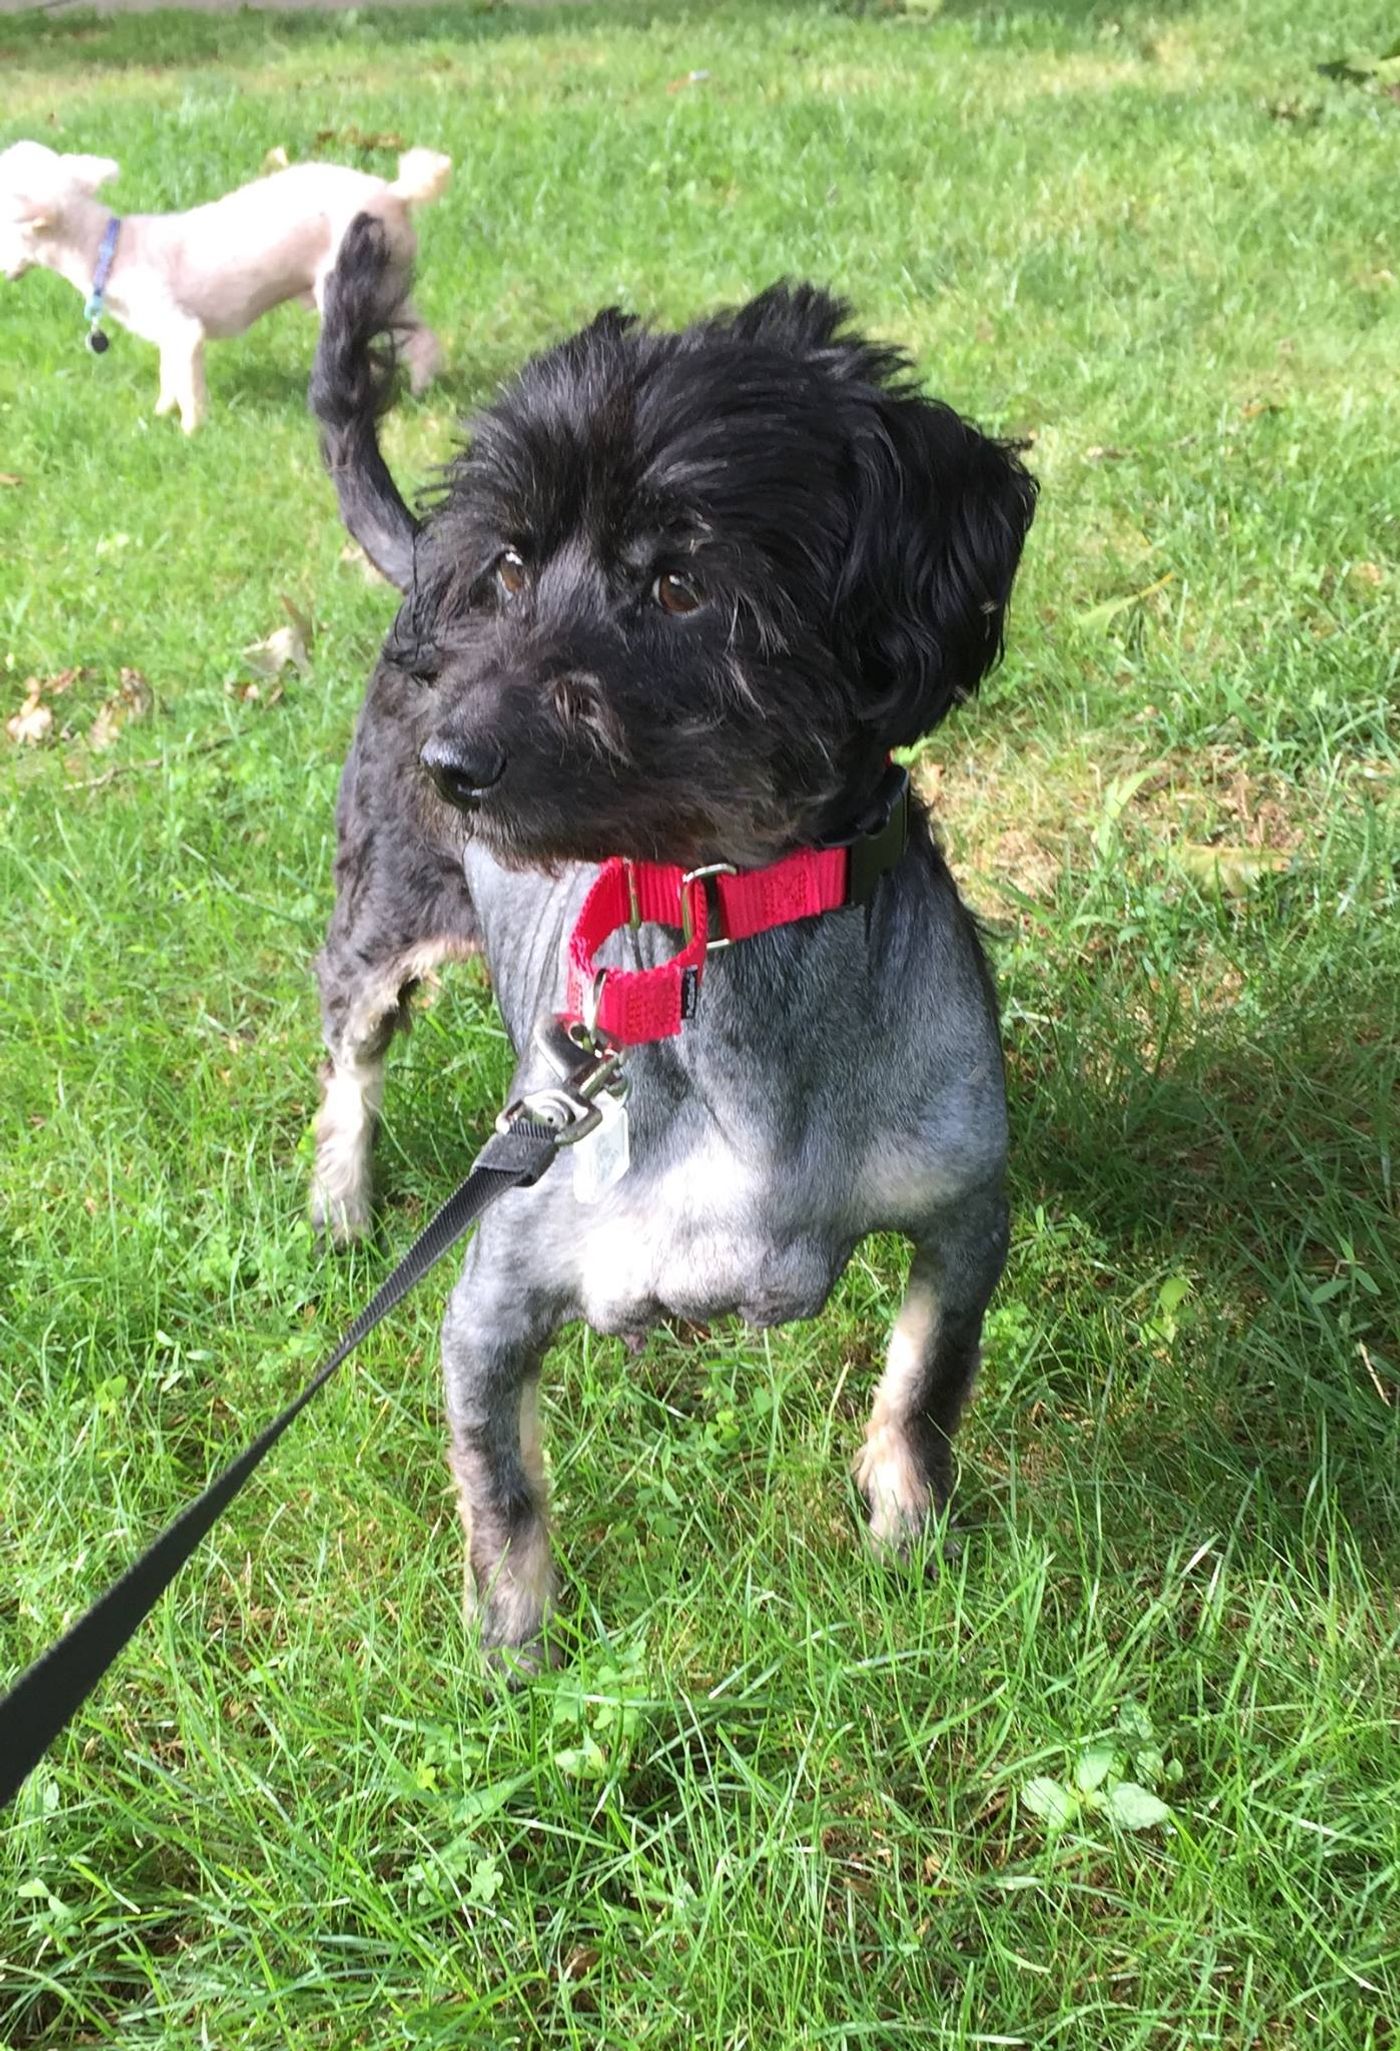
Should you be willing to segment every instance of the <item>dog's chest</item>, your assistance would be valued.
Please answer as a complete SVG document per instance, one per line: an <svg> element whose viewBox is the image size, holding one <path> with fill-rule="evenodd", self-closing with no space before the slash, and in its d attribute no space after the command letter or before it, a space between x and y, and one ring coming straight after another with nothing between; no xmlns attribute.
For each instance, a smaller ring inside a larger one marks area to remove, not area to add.
<svg viewBox="0 0 1400 2051"><path fill-rule="evenodd" d="M129 266L121 275L120 284L108 294L113 313L129 331L145 341L161 346L170 336L172 328L180 320L180 312L168 283L162 273L148 261L144 260Z"/></svg>
<svg viewBox="0 0 1400 2051"><path fill-rule="evenodd" d="M851 1239L802 1183L797 1164L758 1142L733 1147L712 1131L701 1144L661 1165L635 1170L592 1204L573 1198L572 1290L580 1313L599 1332L640 1332L668 1315L701 1322L734 1311L756 1327L814 1316L822 1307L851 1250Z"/></svg>

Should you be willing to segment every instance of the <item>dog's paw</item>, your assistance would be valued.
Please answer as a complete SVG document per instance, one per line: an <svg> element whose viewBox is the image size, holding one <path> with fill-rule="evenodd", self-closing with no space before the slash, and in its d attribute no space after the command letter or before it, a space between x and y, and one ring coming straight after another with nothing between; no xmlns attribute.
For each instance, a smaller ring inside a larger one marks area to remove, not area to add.
<svg viewBox="0 0 1400 2051"><path fill-rule="evenodd" d="M468 1561L463 1583L463 1613L467 1626L479 1646L483 1670L492 1681L513 1689L522 1687L546 1667L559 1663L555 1636L557 1583L545 1524L542 1520L517 1536L511 1548L496 1560L489 1572L475 1571Z"/></svg>
<svg viewBox="0 0 1400 2051"><path fill-rule="evenodd" d="M514 1693L520 1692L542 1673L563 1663L561 1649L544 1631L524 1644L488 1643L482 1638L480 1650L482 1675L488 1686Z"/></svg>
<svg viewBox="0 0 1400 2051"><path fill-rule="evenodd" d="M542 1673L563 1663L557 1628L558 1620L551 1605L545 1608L534 1629L522 1634L522 1617L508 1604L506 1611L473 1603L467 1607L467 1620L478 1647L482 1672L487 1684L513 1692L521 1690Z"/></svg>
<svg viewBox="0 0 1400 2051"><path fill-rule="evenodd" d="M314 1128L315 1138L309 1202L310 1221L317 1236L337 1247L345 1247L368 1236L372 1223L374 1102L354 1074L341 1075L332 1070L323 1077L324 1091Z"/></svg>
<svg viewBox="0 0 1400 2051"><path fill-rule="evenodd" d="M308 1213L312 1229L318 1240L337 1249L344 1249L366 1238L372 1228L372 1213L368 1192L356 1190L337 1194L331 1192L319 1179L313 1183L309 1200Z"/></svg>
<svg viewBox="0 0 1400 2051"><path fill-rule="evenodd" d="M961 1556L961 1540L952 1532L947 1517L934 1513L919 1525L904 1524L895 1529L877 1527L873 1519L867 1529L867 1540L872 1556L883 1566L928 1582L936 1582L945 1566L953 1566Z"/></svg>
<svg viewBox="0 0 1400 2051"><path fill-rule="evenodd" d="M853 1477L867 1516L867 1539L872 1554L880 1561L928 1580L936 1580L943 1564L956 1560L961 1546L950 1530L948 1477L924 1472L902 1443L893 1458L888 1444L868 1441L854 1464Z"/></svg>

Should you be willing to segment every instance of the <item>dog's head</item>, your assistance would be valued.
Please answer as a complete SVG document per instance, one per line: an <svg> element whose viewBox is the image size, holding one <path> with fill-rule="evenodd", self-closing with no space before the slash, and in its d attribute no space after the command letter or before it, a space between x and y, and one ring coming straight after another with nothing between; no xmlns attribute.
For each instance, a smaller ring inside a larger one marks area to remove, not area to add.
<svg viewBox="0 0 1400 2051"><path fill-rule="evenodd" d="M499 858L533 865L619 853L694 863L722 859L750 866L854 826L893 746L914 742L975 688L1000 653L1004 612L1034 503L1034 484L1012 451L912 389L904 359L853 334L841 303L812 288L776 286L741 309L674 334L654 333L612 311L531 364L477 424L417 542L414 583L389 649L433 694L424 763Z"/></svg>
<svg viewBox="0 0 1400 2051"><path fill-rule="evenodd" d="M14 281L42 259L45 244L52 239L74 199L91 197L104 183L118 175L119 165L112 159L80 154L60 154L37 142L19 141L0 153L0 275Z"/></svg>

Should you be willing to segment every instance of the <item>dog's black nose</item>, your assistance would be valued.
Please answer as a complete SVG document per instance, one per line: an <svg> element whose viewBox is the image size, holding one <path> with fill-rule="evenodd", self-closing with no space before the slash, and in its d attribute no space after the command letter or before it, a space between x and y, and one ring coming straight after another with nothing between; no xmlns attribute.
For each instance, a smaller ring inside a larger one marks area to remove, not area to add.
<svg viewBox="0 0 1400 2051"><path fill-rule="evenodd" d="M506 764L505 752L489 739L470 739L458 736L436 736L423 747L420 758L444 799L464 810L474 809L486 792L499 781Z"/></svg>

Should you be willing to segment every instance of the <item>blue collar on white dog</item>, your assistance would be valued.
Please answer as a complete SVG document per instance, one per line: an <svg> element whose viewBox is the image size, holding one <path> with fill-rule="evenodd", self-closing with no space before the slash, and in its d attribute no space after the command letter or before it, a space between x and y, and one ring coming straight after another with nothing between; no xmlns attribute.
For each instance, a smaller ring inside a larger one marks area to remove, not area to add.
<svg viewBox="0 0 1400 2051"><path fill-rule="evenodd" d="M85 304L84 313L90 324L87 345L95 354L103 354L109 345L108 339L98 324L104 310L106 288L112 271L121 224L120 217L111 215L105 226L99 247L91 292Z"/></svg>

